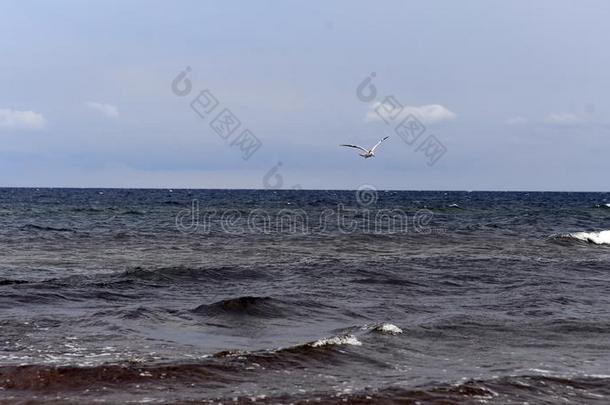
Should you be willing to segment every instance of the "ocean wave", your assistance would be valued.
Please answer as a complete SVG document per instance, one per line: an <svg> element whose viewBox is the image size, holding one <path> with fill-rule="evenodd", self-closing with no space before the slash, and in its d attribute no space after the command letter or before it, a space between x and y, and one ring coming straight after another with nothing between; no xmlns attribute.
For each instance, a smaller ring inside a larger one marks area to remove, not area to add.
<svg viewBox="0 0 610 405"><path fill-rule="evenodd" d="M225 403L253 403L252 395L237 392L218 396L217 388L237 386L244 381L269 378L268 369L260 364L244 366L240 362L242 357L219 357L192 363L143 364L135 362L87 367L34 365L28 366L0 366L0 390L9 395L17 393L32 396L39 399L27 403L44 403L44 395L68 395L74 399L93 391L103 400L105 394L120 392L124 402L135 402L152 389L158 393L161 388L168 393L176 391L190 396L194 395L202 401ZM385 404L408 403L427 403L442 404L465 403L470 404L497 401L501 403L572 403L605 404L610 393L610 378L602 375L598 376L579 375L561 376L535 372L535 374L512 375L478 379L464 378L457 382L432 382L414 387L391 385L364 388L357 390L336 391L336 387L320 385L312 391L277 389L273 394L257 396L257 403L297 403L316 402L333 404L350 403L376 403ZM174 396L163 396L165 402L174 402ZM276 369L286 371L282 366Z"/></svg>
<svg viewBox="0 0 610 405"><path fill-rule="evenodd" d="M215 363L188 363L147 365L130 362L122 364L106 364L98 366L83 367L75 366L53 366L43 365L9 366L0 367L0 390L39 391L53 391L83 389L99 384L100 387L107 385L120 386L126 386L154 381L172 380L204 383L210 381L217 382L228 382L239 377L238 373L244 373L244 370L229 364L224 365Z"/></svg>
<svg viewBox="0 0 610 405"><path fill-rule="evenodd" d="M137 266L123 271L92 274L76 274L63 277L41 280L32 284L41 289L46 287L53 288L91 288L104 289L121 287L122 288L136 288L142 285L149 287L161 287L166 285L185 282L190 283L196 282L262 279L269 276L261 270L247 268L226 266L222 267L197 267L181 266L159 267L143 267Z"/></svg>
<svg viewBox="0 0 610 405"><path fill-rule="evenodd" d="M140 307L121 309L117 311L116 315L122 319L126 319L130 320L135 319L148 319L160 322L167 321L166 317L169 315L173 315L177 311L164 308L150 308L139 306ZM99 313L96 313L95 316L99 316Z"/></svg>
<svg viewBox="0 0 610 405"><path fill-rule="evenodd" d="M71 211L76 212L95 213L103 212L106 210L112 210L112 208L104 208L86 207L76 207L71 209Z"/></svg>
<svg viewBox="0 0 610 405"><path fill-rule="evenodd" d="M314 348L319 347L337 345L347 345L360 346L363 344L353 335L345 335L343 336L334 336L329 338L325 338L321 339L309 344L309 346L314 347Z"/></svg>
<svg viewBox="0 0 610 405"><path fill-rule="evenodd" d="M211 316L234 315L240 315L264 317L280 317L284 311L279 304L278 300L268 297L243 296L241 297L233 298L220 301L210 304L203 304L192 310L191 312L202 315Z"/></svg>
<svg viewBox="0 0 610 405"><path fill-rule="evenodd" d="M260 279L268 277L264 272L257 269L230 267L230 266L207 268L198 268L186 266L172 266L170 267L149 268L137 267L124 271L119 277L123 279L160 282L167 281L173 282L180 281L214 281Z"/></svg>
<svg viewBox="0 0 610 405"><path fill-rule="evenodd" d="M385 334L396 335L401 334L403 333L402 329L393 324L389 323L383 323L379 325L378 325L373 328L373 331Z"/></svg>
<svg viewBox="0 0 610 405"><path fill-rule="evenodd" d="M129 387L138 387L142 384L150 383L156 386L169 382L186 386L209 384L214 387L244 379L249 375L251 379L265 369L282 370L293 367L300 368L313 364L334 364L338 356L350 356L346 351L335 350L343 345L362 346L361 342L353 335L337 335L303 344L271 350L247 351L228 350L202 357L196 361L184 361L149 363L130 361L118 363L106 363L92 366L76 365L61 365L35 364L16 366L0 366L0 390L39 391L49 392L82 390L94 387L109 386L129 390Z"/></svg>
<svg viewBox="0 0 610 405"><path fill-rule="evenodd" d="M0 286L13 285L22 284L26 284L30 282L26 280L12 279L0 279Z"/></svg>
<svg viewBox="0 0 610 405"><path fill-rule="evenodd" d="M333 331L337 336L346 335L350 335L352 334L357 336L364 335L375 334L398 335L403 333L403 330L397 326L391 323L385 322L381 322L383 323L368 324L352 326L345 328L337 329Z"/></svg>
<svg viewBox="0 0 610 405"><path fill-rule="evenodd" d="M243 361L255 362L257 364L264 364L268 367L273 368L281 368L285 366L296 366L301 367L313 362L321 363L332 362L339 356L349 356L354 355L345 351L336 349L342 346L363 346L362 342L354 333L340 333L312 341L297 345L268 350L248 351L241 351L229 350L216 353L211 357L216 358L226 358L239 359Z"/></svg>
<svg viewBox="0 0 610 405"><path fill-rule="evenodd" d="M180 285L190 287L201 284L220 283L226 281L263 279L269 276L260 270L230 267L208 268L194 268L183 266L158 268L142 268L138 267L119 272L92 274L77 274L64 277L30 280L0 278L0 286L9 286L25 284L10 296L18 302L37 303L51 303L58 300L65 301L84 301L90 299L97 299L111 302L142 299L143 294L153 293L152 289L166 288L168 286ZM246 315L256 311L265 312L271 318L274 313L289 307L280 301L269 303L269 308L264 308L263 304L249 302L248 297L237 298L224 303L217 303L208 308L209 314L232 313L237 313L240 305ZM206 313L205 305L195 308L195 312ZM313 310L322 311L322 307L318 308L313 307ZM3 299L8 300L6 295Z"/></svg>
<svg viewBox="0 0 610 405"><path fill-rule="evenodd" d="M170 200L165 200L167 201L163 201L164 206L165 205L178 206L182 206L186 205L182 202Z"/></svg>
<svg viewBox="0 0 610 405"><path fill-rule="evenodd" d="M571 403L606 404L610 391L608 387L609 379L590 376L561 377L532 375L518 375L484 379L471 379L452 384L439 382L434 384L429 384L414 388L392 386L388 387L365 389L359 392L337 393L324 393L317 392L315 396L318 402L334 404L348 403L409 404L427 403L432 404L469 404L495 402L506 404L541 403ZM285 395L268 398L269 403L308 402L309 396L298 395Z"/></svg>
<svg viewBox="0 0 610 405"><path fill-rule="evenodd" d="M114 240L121 241L130 239L133 236L128 232L119 232L112 236L113 241Z"/></svg>
<svg viewBox="0 0 610 405"><path fill-rule="evenodd" d="M146 212L142 210L132 209L129 209L121 211L119 215L146 215Z"/></svg>
<svg viewBox="0 0 610 405"><path fill-rule="evenodd" d="M188 311L197 316L210 317L209 321L217 322L226 326L230 324L239 325L243 322L252 322L256 324L262 319L280 319L303 320L332 318L343 315L354 317L360 317L358 313L352 313L318 299L286 297L252 296L237 296L210 303L205 303Z"/></svg>
<svg viewBox="0 0 610 405"><path fill-rule="evenodd" d="M558 240L572 240L585 242L600 245L610 244L610 230L606 230L598 232L578 232L552 235L552 238Z"/></svg>
<svg viewBox="0 0 610 405"><path fill-rule="evenodd" d="M49 231L52 232L77 232L73 229L61 227L44 226L33 224L27 224L23 226L22 225L21 229L26 230Z"/></svg>

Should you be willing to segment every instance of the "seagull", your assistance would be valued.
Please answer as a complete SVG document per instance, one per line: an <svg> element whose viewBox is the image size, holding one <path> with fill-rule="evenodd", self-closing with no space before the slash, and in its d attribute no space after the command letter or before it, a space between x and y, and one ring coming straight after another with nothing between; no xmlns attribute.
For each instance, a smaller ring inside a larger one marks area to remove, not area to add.
<svg viewBox="0 0 610 405"><path fill-rule="evenodd" d="M375 156L374 150L383 142L390 137L386 136L383 138L375 145L370 149L366 149L360 146L356 145L348 144L343 144L339 146L343 146L348 147L359 149L365 153L359 153L359 156L364 157L362 158L367 159Z"/></svg>

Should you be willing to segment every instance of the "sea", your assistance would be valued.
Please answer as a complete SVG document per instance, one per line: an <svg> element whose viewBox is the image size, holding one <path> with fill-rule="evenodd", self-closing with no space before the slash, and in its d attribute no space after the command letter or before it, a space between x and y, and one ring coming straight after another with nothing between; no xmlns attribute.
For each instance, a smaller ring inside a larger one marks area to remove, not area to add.
<svg viewBox="0 0 610 405"><path fill-rule="evenodd" d="M276 190L0 189L0 404L193 404L197 403L342 404L610 404L610 193L398 191L362 187L351 191Z"/></svg>

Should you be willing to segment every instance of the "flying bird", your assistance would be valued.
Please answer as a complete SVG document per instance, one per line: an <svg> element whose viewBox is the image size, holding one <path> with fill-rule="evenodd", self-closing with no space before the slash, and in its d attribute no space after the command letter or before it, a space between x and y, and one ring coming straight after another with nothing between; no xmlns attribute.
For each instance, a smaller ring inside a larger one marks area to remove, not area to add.
<svg viewBox="0 0 610 405"><path fill-rule="evenodd" d="M365 159L370 158L375 156L375 149L383 142L390 137L386 136L383 138L375 145L370 149L367 149L357 145L347 144L343 144L339 146L343 146L348 147L359 149L364 153L359 153L359 155Z"/></svg>

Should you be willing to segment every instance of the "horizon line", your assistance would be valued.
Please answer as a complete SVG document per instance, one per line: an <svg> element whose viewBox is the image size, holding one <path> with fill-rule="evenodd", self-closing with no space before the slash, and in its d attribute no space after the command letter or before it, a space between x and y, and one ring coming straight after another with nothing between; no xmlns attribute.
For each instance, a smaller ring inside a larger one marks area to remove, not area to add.
<svg viewBox="0 0 610 405"><path fill-rule="evenodd" d="M0 189L32 189L36 190L45 189L50 190L57 189L80 190L151 190L184 191L291 191L295 192L304 191L358 191L358 189L345 188L341 189L330 188L326 189L308 188L297 189L285 188L274 189L268 188L200 188L196 187L192 188L178 187L99 187L51 186L0 186ZM467 193L478 192L500 192L531 193L610 193L610 191L572 190L521 190L517 189L499 190L471 189L473 190L455 189L395 189L377 188L376 191L387 192L463 192Z"/></svg>

